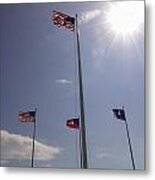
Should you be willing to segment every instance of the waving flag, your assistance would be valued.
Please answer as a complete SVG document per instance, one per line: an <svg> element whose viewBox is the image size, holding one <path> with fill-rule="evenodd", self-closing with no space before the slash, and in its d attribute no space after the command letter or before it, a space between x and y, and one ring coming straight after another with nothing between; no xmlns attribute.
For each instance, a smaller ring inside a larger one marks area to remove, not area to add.
<svg viewBox="0 0 155 180"><path fill-rule="evenodd" d="M79 118L71 118L73 119L68 119L66 123L66 126L70 128L79 129Z"/></svg>
<svg viewBox="0 0 155 180"><path fill-rule="evenodd" d="M75 18L67 15L61 12L54 10L53 11L52 20L54 24L58 26L59 27L63 27L61 26L65 27L70 30L73 31L75 30Z"/></svg>
<svg viewBox="0 0 155 180"><path fill-rule="evenodd" d="M118 119L123 120L125 121L126 119L125 117L125 113L124 109L113 109L114 116Z"/></svg>
<svg viewBox="0 0 155 180"><path fill-rule="evenodd" d="M19 112L19 121L22 122L34 122L35 120L35 111L29 111L27 112Z"/></svg>

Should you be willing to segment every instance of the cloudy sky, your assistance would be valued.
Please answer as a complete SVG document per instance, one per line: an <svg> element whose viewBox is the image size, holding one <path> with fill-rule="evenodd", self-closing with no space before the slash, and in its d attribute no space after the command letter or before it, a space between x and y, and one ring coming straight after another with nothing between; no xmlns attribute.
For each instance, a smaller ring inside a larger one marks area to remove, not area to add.
<svg viewBox="0 0 155 180"><path fill-rule="evenodd" d="M125 107L135 159L136 169L144 169L144 19L142 15L144 5L144 1L130 1L137 4L134 12L129 12L133 21L129 17L125 21L131 23L120 24L124 21L123 17L120 22L113 20L116 7L122 8L119 2L114 2L51 3L35 4L0 4L0 23L1 27L0 32L0 70L1 86L0 97L1 113L0 117L1 123L1 166L23 166L30 167L31 161L32 137L33 126L31 122L23 124L18 121L18 112L37 109L37 126L35 156L35 167L52 167L75 168L79 168L78 152L78 130L74 130L68 129L65 125L67 119L71 117L77 117L79 114L78 87L76 71L76 57L75 34L64 28L59 28L51 23L51 11L55 9L65 12L73 17L78 12L79 20L81 51L85 107L89 168L118 169L132 169L131 162L126 136L125 125L122 121L114 119L112 112L112 108ZM130 7L128 3L125 7ZM122 12L117 9L116 12Z"/></svg>

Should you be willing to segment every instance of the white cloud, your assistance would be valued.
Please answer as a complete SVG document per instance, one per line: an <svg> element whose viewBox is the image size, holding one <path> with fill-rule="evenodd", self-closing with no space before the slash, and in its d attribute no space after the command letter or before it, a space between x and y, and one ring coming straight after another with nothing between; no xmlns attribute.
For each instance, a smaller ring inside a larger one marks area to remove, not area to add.
<svg viewBox="0 0 155 180"><path fill-rule="evenodd" d="M78 23L83 24L87 23L95 18L101 14L101 11L99 9L95 9L95 10L86 11L81 14L79 20L80 22Z"/></svg>
<svg viewBox="0 0 155 180"><path fill-rule="evenodd" d="M5 130L2 130L0 131L1 135L1 159L2 159L7 162L9 160L29 160L31 156L32 146L32 140L31 138L27 136L23 136L19 134L14 134L9 132ZM42 143L38 141L35 141L35 160L43 161L55 159L54 158L61 153L62 149L57 147L50 146Z"/></svg>
<svg viewBox="0 0 155 180"><path fill-rule="evenodd" d="M97 153L96 158L101 159L106 158L104 157L109 157L111 155L105 152L102 152L98 154Z"/></svg>
<svg viewBox="0 0 155 180"><path fill-rule="evenodd" d="M122 160L126 160L126 155L124 153L126 152L124 152L125 150L122 151L122 148L120 151L120 149L118 150L114 148L110 147L112 148L109 148L97 147L95 153L95 157L98 159L107 159L111 160L109 159L114 160L114 158L117 162L119 160L117 159Z"/></svg>
<svg viewBox="0 0 155 180"><path fill-rule="evenodd" d="M114 155L111 151L111 149L103 148L104 147L99 147L97 148L96 149L96 153L95 151L96 157L97 159L110 158L114 156Z"/></svg>
<svg viewBox="0 0 155 180"><path fill-rule="evenodd" d="M58 79L57 78L56 83L61 84L72 84L72 81L71 81L64 79Z"/></svg>

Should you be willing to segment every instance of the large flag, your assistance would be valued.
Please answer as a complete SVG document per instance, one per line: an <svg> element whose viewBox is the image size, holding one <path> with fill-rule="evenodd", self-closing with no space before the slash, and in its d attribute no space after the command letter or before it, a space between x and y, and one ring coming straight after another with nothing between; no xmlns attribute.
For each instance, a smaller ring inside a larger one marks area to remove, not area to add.
<svg viewBox="0 0 155 180"><path fill-rule="evenodd" d="M37 112L33 111L30 111L26 112L19 112L19 121L22 122L35 122L35 113Z"/></svg>
<svg viewBox="0 0 155 180"><path fill-rule="evenodd" d="M126 119L125 117L125 113L124 109L113 109L114 116L118 119L123 120L125 121Z"/></svg>
<svg viewBox="0 0 155 180"><path fill-rule="evenodd" d="M54 24L58 26L59 27L63 26L72 31L76 30L75 29L75 18L67 15L61 12L54 10L53 11L52 20Z"/></svg>
<svg viewBox="0 0 155 180"><path fill-rule="evenodd" d="M68 119L66 123L66 126L70 128L79 129L79 118L71 118L73 119Z"/></svg>

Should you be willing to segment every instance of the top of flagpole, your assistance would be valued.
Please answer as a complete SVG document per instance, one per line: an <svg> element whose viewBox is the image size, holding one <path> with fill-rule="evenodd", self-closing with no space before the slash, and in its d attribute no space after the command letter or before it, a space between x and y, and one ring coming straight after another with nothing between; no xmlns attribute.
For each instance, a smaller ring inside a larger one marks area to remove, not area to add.
<svg viewBox="0 0 155 180"><path fill-rule="evenodd" d="M76 25L75 23L76 29L77 31L78 29L78 14L76 14L75 17Z"/></svg>

